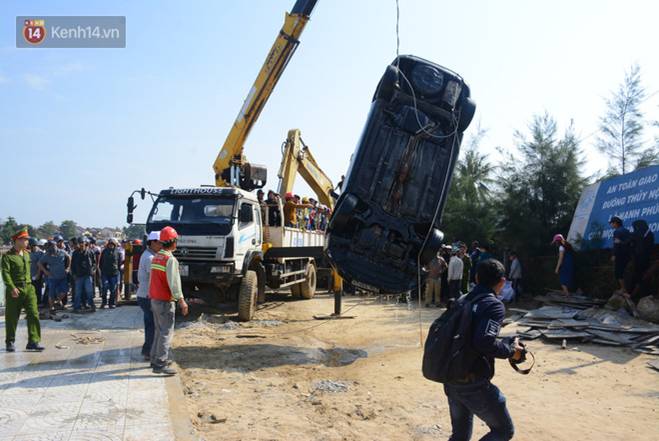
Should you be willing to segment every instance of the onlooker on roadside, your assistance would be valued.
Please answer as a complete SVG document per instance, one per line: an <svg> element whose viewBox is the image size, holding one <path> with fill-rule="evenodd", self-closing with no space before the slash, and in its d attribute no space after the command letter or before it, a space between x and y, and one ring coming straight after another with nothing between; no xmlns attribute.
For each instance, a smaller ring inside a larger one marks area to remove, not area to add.
<svg viewBox="0 0 659 441"><path fill-rule="evenodd" d="M646 280L646 274L650 266L651 260L651 255L655 245L655 238L653 233L645 220L637 220L632 223L633 230L631 242L634 265L634 270L633 285L631 295L631 299L637 304L641 297L649 291L649 280Z"/></svg>
<svg viewBox="0 0 659 441"><path fill-rule="evenodd" d="M444 260L447 264L447 270L442 273L440 279L441 289L440 287L441 301L443 304L448 305L449 303L449 293L448 272L448 266L451 258L451 254L452 248L450 245L442 245L439 254Z"/></svg>
<svg viewBox="0 0 659 441"><path fill-rule="evenodd" d="M94 284L94 288L98 288L100 292L101 286L101 279L99 269L98 267L100 258L101 250L100 246L98 246L96 239L90 236L89 241L89 248L95 256L95 263ZM94 291L93 297L95 297L95 289Z"/></svg>
<svg viewBox="0 0 659 441"><path fill-rule="evenodd" d="M45 303L43 297L43 279L41 271L38 266L38 262L44 254L44 252L39 245L39 243L36 239L31 237L29 240L30 264L30 268L31 282L35 290L38 305Z"/></svg>
<svg viewBox="0 0 659 441"><path fill-rule="evenodd" d="M99 266L102 280L101 297L102 301L101 308L108 306L112 309L115 308L119 278L119 273L120 257L117 248L117 242L115 238L110 238L102 252L99 261ZM109 293L109 304L108 301L108 291Z"/></svg>
<svg viewBox="0 0 659 441"><path fill-rule="evenodd" d="M73 303L74 303L74 312L79 313L82 309L95 311L94 296L93 276L96 270L96 260L93 252L88 249L88 240L84 236L77 239L77 247L72 256L71 272L74 278L75 287Z"/></svg>
<svg viewBox="0 0 659 441"><path fill-rule="evenodd" d="M261 216L262 222L264 223L266 222L267 206L267 205L264 199L264 194L263 190L259 189L257 192L257 199L260 206Z"/></svg>
<svg viewBox="0 0 659 441"><path fill-rule="evenodd" d="M143 316L145 335L145 340L141 352L145 360L150 360L151 351L154 335L154 320L150 300L148 296L152 261L154 256L162 249L162 245L159 241L159 231L151 231L148 236L146 243L147 247L141 255L138 267L138 287L136 295L138 304L143 312Z"/></svg>
<svg viewBox="0 0 659 441"><path fill-rule="evenodd" d="M467 245L463 242L459 242L458 246L459 246L462 254L463 268L463 273L461 289L462 292L465 293L469 292L469 283L472 266L472 261L467 251Z"/></svg>
<svg viewBox="0 0 659 441"><path fill-rule="evenodd" d="M299 209L307 208L310 204L303 204L296 202L296 197L299 198L299 196L294 196L291 192L285 194L285 202L283 210L284 210L285 226L292 227L298 227L302 225L299 223L298 214Z"/></svg>
<svg viewBox="0 0 659 441"><path fill-rule="evenodd" d="M71 258L63 249L51 241L47 246L46 252L41 258L38 263L38 267L46 277L46 283L48 287L49 303L49 313L54 314L56 308L62 309L69 289L67 276L70 271ZM59 243L63 243L62 239Z"/></svg>
<svg viewBox="0 0 659 441"><path fill-rule="evenodd" d="M479 261L480 254L479 245L479 241L472 241L472 250L470 254L472 265L470 275L469 282L473 284L475 283L475 275L476 267Z"/></svg>
<svg viewBox="0 0 659 441"><path fill-rule="evenodd" d="M506 399L498 388L491 381L494 375L495 358L520 360L523 348L517 338L510 340L497 339L505 314L505 307L498 297L505 283L505 267L498 261L491 258L478 262L475 278L477 285L466 297L467 301L475 301L472 312L471 337L465 348L472 356L463 359L473 361L466 368L464 379L444 384L444 391L448 399L452 431L451 440L470 440L472 433L474 415L484 421L491 431L480 440L511 440L514 434L514 426L506 405Z"/></svg>
<svg viewBox="0 0 659 441"><path fill-rule="evenodd" d="M521 290L522 268L517 253L514 251L512 251L509 256L510 262L509 279L511 282L512 287L514 291L515 299L518 300L521 294Z"/></svg>
<svg viewBox="0 0 659 441"><path fill-rule="evenodd" d="M124 290L124 285L125 261L126 253L125 246L129 241L123 239L117 247L117 251L119 256L119 276L117 285L116 290L116 298L119 299L120 295Z"/></svg>
<svg viewBox="0 0 659 441"><path fill-rule="evenodd" d="M614 229L613 236L613 254L611 258L614 264L614 274L623 295L628 296L627 290L625 284L624 276L625 270L631 259L631 248L630 244L631 238L631 234L628 229L623 226L623 222L621 218L617 216L612 216L609 221L609 225Z"/></svg>
<svg viewBox="0 0 659 441"><path fill-rule="evenodd" d="M449 262L447 275L449 287L448 303L449 308L455 300L456 301L461 295L462 278L464 265L462 259L462 251L458 248L454 248L452 251L452 255Z"/></svg>
<svg viewBox="0 0 659 441"><path fill-rule="evenodd" d="M168 375L175 375L176 371L169 366L169 354L174 330L176 302L179 306L184 317L188 312L188 306L183 296L178 262L172 253L176 248L178 234L174 228L167 226L160 231L160 241L163 247L152 260L149 288L149 295L154 321L154 339L151 351L151 365L153 372Z"/></svg>
<svg viewBox="0 0 659 441"><path fill-rule="evenodd" d="M555 274L559 275L559 279L564 296L570 296L570 290L573 289L574 283L574 250L571 244L560 234L556 234L553 239L552 244L558 246L559 254L555 270Z"/></svg>
<svg viewBox="0 0 659 441"><path fill-rule="evenodd" d="M439 304L441 300L441 276L446 270L448 265L444 259L438 253L426 267L427 273L425 281L424 301L427 308L432 304L434 306Z"/></svg>

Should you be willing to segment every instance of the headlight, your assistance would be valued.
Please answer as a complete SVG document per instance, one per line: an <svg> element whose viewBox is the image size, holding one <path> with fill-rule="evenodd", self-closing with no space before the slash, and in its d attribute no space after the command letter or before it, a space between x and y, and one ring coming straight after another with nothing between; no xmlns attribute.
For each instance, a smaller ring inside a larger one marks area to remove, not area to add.
<svg viewBox="0 0 659 441"><path fill-rule="evenodd" d="M223 273L231 273L232 271L232 266L230 265L225 265L221 266L215 266L211 267L210 273L212 274Z"/></svg>

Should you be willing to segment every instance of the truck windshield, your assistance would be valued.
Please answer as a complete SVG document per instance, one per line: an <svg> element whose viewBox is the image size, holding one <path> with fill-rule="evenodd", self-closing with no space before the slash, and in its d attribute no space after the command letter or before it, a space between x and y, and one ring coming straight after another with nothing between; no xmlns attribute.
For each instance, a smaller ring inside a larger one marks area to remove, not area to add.
<svg viewBox="0 0 659 441"><path fill-rule="evenodd" d="M175 198L161 197L156 202L148 219L148 223L156 223L160 222L171 223L211 223L229 225L233 222L233 212L236 200L229 199Z"/></svg>

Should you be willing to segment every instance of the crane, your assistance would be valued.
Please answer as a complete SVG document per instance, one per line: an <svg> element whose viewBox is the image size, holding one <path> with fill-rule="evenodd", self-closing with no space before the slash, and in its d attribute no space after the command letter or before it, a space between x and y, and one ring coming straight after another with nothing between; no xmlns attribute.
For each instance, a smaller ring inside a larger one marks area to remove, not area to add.
<svg viewBox="0 0 659 441"><path fill-rule="evenodd" d="M237 187L249 191L263 187L267 179L267 170L265 166L249 163L243 153L245 142L278 81L300 42L300 37L318 0L297 0L290 13L286 13L284 23L260 70L214 163L215 183L217 187Z"/></svg>
<svg viewBox="0 0 659 441"><path fill-rule="evenodd" d="M282 160L278 174L279 180L278 194L283 195L292 191L296 175L298 172L316 194L320 203L332 209L334 206L334 199L332 195L333 189L333 185L330 179L322 170L319 166L308 147L301 138L301 133L299 129L290 129L283 147Z"/></svg>

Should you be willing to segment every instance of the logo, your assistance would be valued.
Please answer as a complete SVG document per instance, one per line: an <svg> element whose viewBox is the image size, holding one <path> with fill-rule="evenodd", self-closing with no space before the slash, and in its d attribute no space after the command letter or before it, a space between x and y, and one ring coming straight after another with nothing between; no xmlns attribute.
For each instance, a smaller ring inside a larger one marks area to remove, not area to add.
<svg viewBox="0 0 659 441"><path fill-rule="evenodd" d="M41 43L45 39L46 35L45 20L41 19L28 19L24 21L23 36L26 41L31 44L37 45Z"/></svg>
<svg viewBox="0 0 659 441"><path fill-rule="evenodd" d="M180 255L183 256L187 256L189 253L189 249L185 248L181 248L179 251Z"/></svg>

